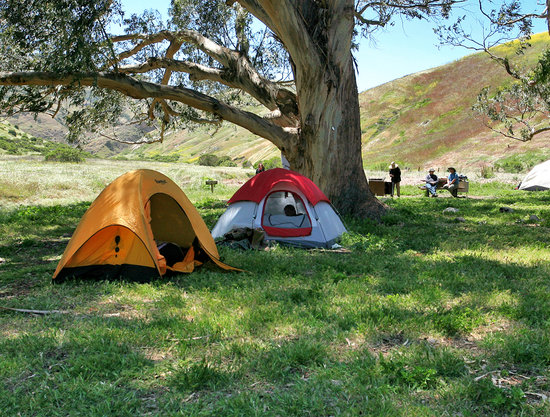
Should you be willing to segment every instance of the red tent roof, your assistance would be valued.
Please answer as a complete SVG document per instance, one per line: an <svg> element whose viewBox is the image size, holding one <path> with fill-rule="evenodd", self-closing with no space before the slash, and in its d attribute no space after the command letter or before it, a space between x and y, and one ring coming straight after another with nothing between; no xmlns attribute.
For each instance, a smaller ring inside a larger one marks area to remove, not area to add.
<svg viewBox="0 0 550 417"><path fill-rule="evenodd" d="M265 171L254 176L241 187L232 197L228 202L228 205L238 201L252 201L258 203L268 194L270 190L278 184L287 183L293 185L301 191L312 205L316 205L320 201L330 202L324 193L319 189L315 183L305 176L289 170L280 168L273 168Z"/></svg>

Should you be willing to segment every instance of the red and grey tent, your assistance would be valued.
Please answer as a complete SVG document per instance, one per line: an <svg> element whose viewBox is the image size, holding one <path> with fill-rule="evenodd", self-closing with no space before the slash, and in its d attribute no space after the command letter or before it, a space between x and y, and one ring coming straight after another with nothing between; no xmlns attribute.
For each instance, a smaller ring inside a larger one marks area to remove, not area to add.
<svg viewBox="0 0 550 417"><path fill-rule="evenodd" d="M275 168L257 174L243 185L228 202L228 208L220 218L212 230L213 238L221 237L232 229L245 227L254 228L261 228L265 231L267 240L273 240L304 247L331 247L339 236L347 230L325 194L308 178L290 170Z"/></svg>

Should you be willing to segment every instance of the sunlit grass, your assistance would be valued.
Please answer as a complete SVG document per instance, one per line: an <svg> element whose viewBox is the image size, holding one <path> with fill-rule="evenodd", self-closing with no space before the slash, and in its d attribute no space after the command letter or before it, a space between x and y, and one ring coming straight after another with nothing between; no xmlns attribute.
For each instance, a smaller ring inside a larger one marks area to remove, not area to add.
<svg viewBox="0 0 550 417"><path fill-rule="evenodd" d="M136 161L121 161L90 159L84 164L62 163L44 163L41 157L11 158L0 159L0 205L5 206L42 204L43 205L66 204L83 201L93 201L106 186L120 175L135 169L152 169L157 170L168 176L179 185L191 200L200 200L211 187L205 184L206 179L213 179L219 181L212 194L217 198L221 196L228 198L252 175L252 169L224 167L206 167L194 165Z"/></svg>
<svg viewBox="0 0 550 417"><path fill-rule="evenodd" d="M81 281L52 286L51 276L61 253L84 211L104 186L122 173L137 168L136 163L95 161L85 165L43 164L13 159L0 162L2 172L15 172L15 187L34 175L38 194L0 203L0 306L65 312L39 317L0 309L0 409L7 415L167 416L172 415L358 415L398 416L487 415L549 415L550 409L543 396L550 392L550 325L550 283L549 193L520 193L501 179L484 182L492 187L473 189L471 199L425 198L412 183L402 199L383 199L392 208L379 224L365 220L345 219L349 232L340 241L347 252L307 251L281 247L265 252L248 252L219 248L226 262L246 270L242 273L223 273L207 265L194 273L146 283ZM248 171L234 168L215 169L177 164L146 163L138 167L154 167L179 183L211 227L223 210L224 202L248 175ZM214 176L222 182L213 193L204 186L202 178ZM68 186L68 197L52 197L45 191ZM444 215L443 210L451 205L460 212ZM501 212L500 207L512 207L514 212ZM472 184L481 184L482 178L473 177ZM541 221L527 220L534 213Z"/></svg>

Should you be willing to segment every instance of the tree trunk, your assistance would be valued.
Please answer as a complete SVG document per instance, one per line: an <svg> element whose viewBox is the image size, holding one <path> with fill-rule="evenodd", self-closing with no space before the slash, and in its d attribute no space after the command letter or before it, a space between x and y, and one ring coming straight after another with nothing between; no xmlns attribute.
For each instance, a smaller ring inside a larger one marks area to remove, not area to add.
<svg viewBox="0 0 550 417"><path fill-rule="evenodd" d="M310 49L307 57L300 43L290 45L289 50L294 66L298 104L301 126L300 134L297 140L282 150L291 164L291 168L307 176L315 182L331 200L341 214L357 217L370 217L378 220L387 207L376 199L370 190L363 168L361 148L361 132L358 93L351 51L351 43L353 27L353 1L339 1L328 13L319 15L318 8L301 9L301 16L307 16L305 21L310 23L307 29L316 51L315 56ZM312 61L311 56L317 57L319 61Z"/></svg>
<svg viewBox="0 0 550 417"><path fill-rule="evenodd" d="M299 139L294 146L283 150L293 169L312 179L326 194L341 214L378 219L385 211L385 206L377 200L371 192L363 169L361 149L361 133L358 95L353 67L351 59L340 79L339 86L325 83L314 89L315 82L310 83L310 91L306 94L300 90L300 112L302 116L302 128ZM329 74L321 74L325 80Z"/></svg>
<svg viewBox="0 0 550 417"><path fill-rule="evenodd" d="M77 73L70 74L55 72L0 72L0 86L66 86L68 91L85 86L92 86L117 91L136 99L154 99L153 103L175 101L212 114L219 120L227 120L269 140L281 149L291 164L291 168L311 178L327 195L342 214L360 217L380 218L387 208L371 194L363 169L361 150L361 137L358 95L351 51L355 19L355 0L227 0L228 6L237 1L270 28L285 47L290 55L296 86L296 94L262 78L241 55L206 38L196 32L185 30L174 33L165 30L152 35L131 34L114 38L115 42L132 39L139 42L134 48L119 55L119 59L133 57L145 47L159 42L170 41L173 49L184 41L194 45L220 64L223 69L198 66L172 59L172 49L167 52L167 60L152 59L137 66L121 67L121 72ZM214 80L248 92L268 108L279 114L276 120L243 111L197 91L177 86L167 85L167 76L158 84L137 79L123 73L140 73L165 67L168 72L177 70L190 73L192 78ZM32 104L44 105L35 97L31 99ZM64 98L64 94L56 95L55 100ZM170 112L165 110L167 118ZM25 90L18 90L16 95Z"/></svg>

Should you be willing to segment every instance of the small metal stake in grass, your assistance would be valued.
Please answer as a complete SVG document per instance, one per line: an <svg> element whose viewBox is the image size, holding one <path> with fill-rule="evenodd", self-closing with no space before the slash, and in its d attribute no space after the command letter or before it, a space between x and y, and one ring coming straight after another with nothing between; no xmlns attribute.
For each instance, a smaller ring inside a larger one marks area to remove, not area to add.
<svg viewBox="0 0 550 417"><path fill-rule="evenodd" d="M211 191L213 194L214 190L215 185L219 182L216 180L206 180L206 184L211 186Z"/></svg>

